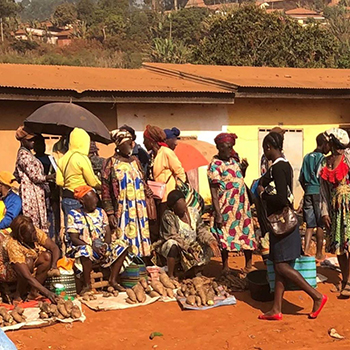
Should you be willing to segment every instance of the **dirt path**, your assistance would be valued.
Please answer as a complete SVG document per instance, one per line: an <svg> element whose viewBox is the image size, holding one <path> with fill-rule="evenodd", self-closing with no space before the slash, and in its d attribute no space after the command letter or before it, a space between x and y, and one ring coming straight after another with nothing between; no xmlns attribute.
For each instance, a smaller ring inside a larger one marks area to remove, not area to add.
<svg viewBox="0 0 350 350"><path fill-rule="evenodd" d="M326 283L319 285L319 290L330 297L325 309L317 320L308 320L307 315L311 308L311 300L302 292L287 292L285 296L284 311L284 320L280 322L259 321L257 317L261 311L267 311L272 304L252 301L248 292L236 293L237 305L222 307L205 311L182 311L177 303L164 303L158 302L148 306L120 311L94 312L84 307L87 318L85 324L77 323L65 326L61 324L41 329L17 331L12 333L7 333L19 350L40 350L44 349L61 350L97 350L101 349L140 350L147 349L170 350L185 350L246 349L265 350L316 349L320 350L341 349L350 349L350 331L349 312L350 300L338 300L336 295L329 292L332 283L336 282L338 277L336 272L319 268L319 272L330 278ZM347 339L336 341L328 336L328 329L333 327ZM243 259L239 257L230 259L231 268L243 267ZM214 260L209 267L209 273L219 273L220 265ZM151 341L147 338L154 331L162 332L164 336ZM256 257L256 266L262 266Z"/></svg>

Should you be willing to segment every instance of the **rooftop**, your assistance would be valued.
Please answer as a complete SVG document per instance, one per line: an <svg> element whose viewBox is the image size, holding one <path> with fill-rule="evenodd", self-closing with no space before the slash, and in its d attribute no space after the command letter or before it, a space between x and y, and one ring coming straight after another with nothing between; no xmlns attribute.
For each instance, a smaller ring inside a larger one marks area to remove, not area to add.
<svg viewBox="0 0 350 350"><path fill-rule="evenodd" d="M201 81L210 81L216 84L233 88L265 88L308 89L350 89L350 69L317 69L297 68L253 67L223 66L216 66L196 65L186 64L182 65L172 64L147 63L144 66L157 71L170 74L178 74L185 78Z"/></svg>
<svg viewBox="0 0 350 350"><path fill-rule="evenodd" d="M319 13L309 9L303 8L294 8L296 9L292 9L285 12L285 14L290 16L290 15L294 16L293 15L297 16L298 15L317 16L321 16L320 15Z"/></svg>

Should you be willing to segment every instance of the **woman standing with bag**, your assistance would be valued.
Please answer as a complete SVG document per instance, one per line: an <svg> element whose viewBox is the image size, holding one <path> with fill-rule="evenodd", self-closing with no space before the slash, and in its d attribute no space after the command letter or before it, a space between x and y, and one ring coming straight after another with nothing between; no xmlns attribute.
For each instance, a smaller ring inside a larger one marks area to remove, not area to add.
<svg viewBox="0 0 350 350"><path fill-rule="evenodd" d="M309 314L309 318L316 319L327 301L327 296L320 293L308 284L298 271L292 268L289 263L301 256L301 239L298 226L297 224L294 229L290 234L280 235L270 227L270 260L274 263L275 277L275 284L274 303L272 309L265 314L259 316L259 319L266 320L282 320L282 303L287 281L291 282L307 293L314 301L312 312ZM258 189L258 193L266 204L267 215L270 219L273 214L279 215L284 209L292 207L292 196L291 194L293 174L291 165L283 156L283 138L279 133L271 132L264 138L263 145L264 153L267 159L273 162L271 168L262 178Z"/></svg>

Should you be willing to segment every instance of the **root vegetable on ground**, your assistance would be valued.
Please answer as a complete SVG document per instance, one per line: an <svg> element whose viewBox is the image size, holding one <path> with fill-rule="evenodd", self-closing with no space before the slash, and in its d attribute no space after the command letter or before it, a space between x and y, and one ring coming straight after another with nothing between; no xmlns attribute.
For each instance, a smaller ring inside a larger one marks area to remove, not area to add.
<svg viewBox="0 0 350 350"><path fill-rule="evenodd" d="M133 290L136 296L137 301L141 303L145 302L146 298L145 292L143 288L140 284L138 284L133 287Z"/></svg>
<svg viewBox="0 0 350 350"><path fill-rule="evenodd" d="M190 305L194 306L196 302L196 299L194 295L189 295L186 300L186 303Z"/></svg>
<svg viewBox="0 0 350 350"><path fill-rule="evenodd" d="M77 319L81 317L82 315L80 308L76 305L73 305L71 312L71 314L70 314L73 319Z"/></svg>
<svg viewBox="0 0 350 350"><path fill-rule="evenodd" d="M156 297L160 297L160 294L159 293L155 291L151 291L149 294L150 297L152 298Z"/></svg>
<svg viewBox="0 0 350 350"><path fill-rule="evenodd" d="M174 284L167 274L164 273L159 276L159 280L164 286L164 287L168 288L175 289L175 285Z"/></svg>
<svg viewBox="0 0 350 350"><path fill-rule="evenodd" d="M166 292L164 288L162 283L158 281L152 281L151 284L152 289L159 293L160 295L164 296L166 296ZM165 295L164 294L165 292Z"/></svg>
<svg viewBox="0 0 350 350"><path fill-rule="evenodd" d="M148 288L148 284L145 278L141 278L139 282L144 289L147 289Z"/></svg>
<svg viewBox="0 0 350 350"><path fill-rule="evenodd" d="M174 298L174 296L173 289L169 288L166 289L167 295L168 297L173 298Z"/></svg>
<svg viewBox="0 0 350 350"><path fill-rule="evenodd" d="M127 292L128 297L132 302L136 303L137 301L137 299L135 293L132 289L126 289L126 294Z"/></svg>

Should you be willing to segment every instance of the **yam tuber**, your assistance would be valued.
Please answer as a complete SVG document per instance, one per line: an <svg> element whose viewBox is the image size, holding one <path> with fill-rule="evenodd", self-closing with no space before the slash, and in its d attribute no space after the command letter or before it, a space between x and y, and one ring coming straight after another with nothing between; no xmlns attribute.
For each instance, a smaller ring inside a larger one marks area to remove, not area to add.
<svg viewBox="0 0 350 350"><path fill-rule="evenodd" d="M46 319L49 318L48 314L46 312L42 311L39 313L39 317L42 319Z"/></svg>
<svg viewBox="0 0 350 350"><path fill-rule="evenodd" d="M147 289L148 285L148 284L145 278L141 278L139 281L139 282L144 289Z"/></svg>
<svg viewBox="0 0 350 350"><path fill-rule="evenodd" d="M164 296L164 293L166 293L165 288L164 290L163 284L158 281L152 281L151 283L151 287L157 292L161 295Z"/></svg>
<svg viewBox="0 0 350 350"><path fill-rule="evenodd" d="M205 305L206 305L207 300L206 295L206 294L203 288L197 290L197 294L201 299L203 307Z"/></svg>
<svg viewBox="0 0 350 350"><path fill-rule="evenodd" d="M214 305L214 299L215 295L213 291L209 291L206 296L207 298L207 305L211 305L210 306Z"/></svg>
<svg viewBox="0 0 350 350"><path fill-rule="evenodd" d="M109 293L112 293L116 290L111 286L110 285L107 289L108 294Z"/></svg>
<svg viewBox="0 0 350 350"><path fill-rule="evenodd" d="M5 323L6 322L10 323L12 322L12 318L10 314L8 313L6 308L2 307L0 309L0 314L2 317Z"/></svg>
<svg viewBox="0 0 350 350"><path fill-rule="evenodd" d="M200 307L202 306L201 299L199 296L195 296L196 304L199 308Z"/></svg>
<svg viewBox="0 0 350 350"><path fill-rule="evenodd" d="M175 286L167 274L164 273L159 276L159 281L163 284L165 288L168 288L175 289Z"/></svg>
<svg viewBox="0 0 350 350"><path fill-rule="evenodd" d="M160 297L160 294L157 292L153 290L153 291L150 292L149 295L151 298L158 297Z"/></svg>
<svg viewBox="0 0 350 350"><path fill-rule="evenodd" d="M132 289L126 289L126 292L130 300L134 302L132 303L136 303L137 301L137 299L135 293Z"/></svg>
<svg viewBox="0 0 350 350"><path fill-rule="evenodd" d="M126 301L128 304L134 304L137 302L135 301L134 301L129 298L127 298Z"/></svg>
<svg viewBox="0 0 350 350"><path fill-rule="evenodd" d="M184 295L182 291L180 290L182 289L178 289L177 292L177 296L182 297L184 297Z"/></svg>
<svg viewBox="0 0 350 350"><path fill-rule="evenodd" d="M68 314L71 314L73 307L74 306L72 301L71 300L67 300L65 303L65 307Z"/></svg>
<svg viewBox="0 0 350 350"><path fill-rule="evenodd" d="M73 319L79 319L82 315L80 308L76 305L73 305L72 308L70 315Z"/></svg>
<svg viewBox="0 0 350 350"><path fill-rule="evenodd" d="M173 291L173 289L169 288L166 289L167 295L169 298L174 298L175 297Z"/></svg>
<svg viewBox="0 0 350 350"><path fill-rule="evenodd" d="M196 302L196 299L194 295L189 295L186 300L186 303L190 305L194 306Z"/></svg>
<svg viewBox="0 0 350 350"><path fill-rule="evenodd" d="M140 284L138 284L133 287L133 290L136 296L137 301L141 303L145 302L146 300L146 296L144 290Z"/></svg>
<svg viewBox="0 0 350 350"><path fill-rule="evenodd" d="M116 290L114 290L113 295L114 297L118 297L119 296L119 292Z"/></svg>
<svg viewBox="0 0 350 350"><path fill-rule="evenodd" d="M16 323L21 323L25 321L15 308L11 313L11 315L14 321L16 321Z"/></svg>
<svg viewBox="0 0 350 350"><path fill-rule="evenodd" d="M57 307L60 314L65 318L69 318L70 316L71 315L67 313L64 300L59 300Z"/></svg>

